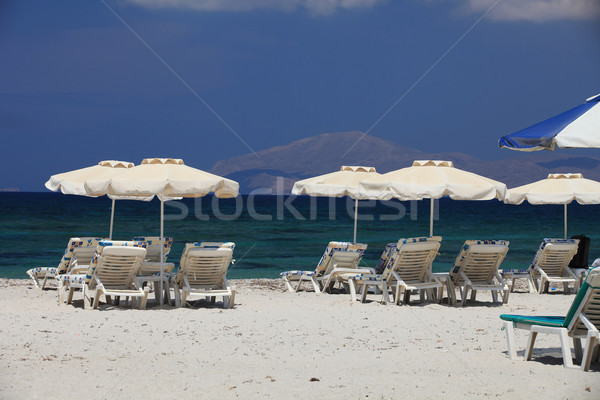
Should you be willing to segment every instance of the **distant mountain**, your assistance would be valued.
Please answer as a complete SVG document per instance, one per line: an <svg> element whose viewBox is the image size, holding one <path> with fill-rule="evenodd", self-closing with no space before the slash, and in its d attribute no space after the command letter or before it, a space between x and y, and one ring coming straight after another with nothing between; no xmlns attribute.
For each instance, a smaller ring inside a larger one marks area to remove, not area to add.
<svg viewBox="0 0 600 400"><path fill-rule="evenodd" d="M263 193L289 193L294 183L298 180L339 170L342 165L358 165L375 167L379 173L383 173L412 165L413 160L424 159L451 160L456 167L492 178L506 183L510 188L544 178L551 172L580 172L587 178L600 180L600 158L583 156L573 156L566 153L537 152L525 153L515 152L515 156L509 159L494 161L485 161L466 154L457 152L429 154L418 150L402 146L396 143L359 132L328 133L306 138L284 145L263 150L255 154L249 154L218 161L210 172L238 181L242 194L258 190Z"/></svg>

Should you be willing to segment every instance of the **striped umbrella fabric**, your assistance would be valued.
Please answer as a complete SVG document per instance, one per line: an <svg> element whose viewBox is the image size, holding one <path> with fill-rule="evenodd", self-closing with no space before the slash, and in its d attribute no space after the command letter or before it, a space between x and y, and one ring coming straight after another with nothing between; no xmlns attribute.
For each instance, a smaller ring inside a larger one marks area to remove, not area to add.
<svg viewBox="0 0 600 400"><path fill-rule="evenodd" d="M551 118L499 139L499 147L513 150L524 151L553 150L557 148L600 148L600 94L587 99L585 103Z"/></svg>

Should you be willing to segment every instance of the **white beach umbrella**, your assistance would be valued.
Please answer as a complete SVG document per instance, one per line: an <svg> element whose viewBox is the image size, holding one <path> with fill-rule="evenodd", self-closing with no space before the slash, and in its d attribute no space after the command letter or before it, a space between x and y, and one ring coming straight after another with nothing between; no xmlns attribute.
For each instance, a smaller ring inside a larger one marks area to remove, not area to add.
<svg viewBox="0 0 600 400"><path fill-rule="evenodd" d="M45 187L50 190L55 192L60 190L64 194L70 194L94 197L99 197L88 194L85 187L85 181L92 179L109 179L125 172L134 166L133 163L125 161L107 160L100 162L96 165L67 172L54 175L45 183ZM109 237L112 239L114 217L115 199L131 199L149 201L154 197L142 196L110 196L112 200L110 224Z"/></svg>
<svg viewBox="0 0 600 400"><path fill-rule="evenodd" d="M456 200L488 200L496 198L503 201L506 191L506 185L502 183L476 174L455 168L451 161L417 160L409 167L387 173L371 179L361 181L359 185L359 197L383 200L395 198L402 201L413 200L431 199L430 223L430 236L433 236L433 218L434 200L446 196Z"/></svg>
<svg viewBox="0 0 600 400"><path fill-rule="evenodd" d="M569 173L565 174L549 174L547 178L533 183L510 189L504 201L508 204L520 204L526 200L531 204L564 204L564 238L567 239L567 205L575 200L580 204L600 204L600 182L583 178L583 175L579 173Z"/></svg>
<svg viewBox="0 0 600 400"><path fill-rule="evenodd" d="M91 195L101 195L106 194L115 196L147 196L158 195L161 201L160 220L161 252L161 277L163 273L164 223L164 201L178 197L201 197L211 193L220 198L232 198L237 196L239 192L239 184L234 181L194 168L185 165L182 159L166 158L148 158L143 160L141 164L130 169L126 173L106 179L91 179L86 181L85 185L87 193Z"/></svg>
<svg viewBox="0 0 600 400"><path fill-rule="evenodd" d="M302 180L295 183L292 189L292 194L329 197L339 197L348 196L355 198L354 223L354 233L353 240L355 244L357 240L357 221L358 199L356 196L358 192L358 185L360 181L381 175L373 167L351 166L342 166L339 171L318 176Z"/></svg>

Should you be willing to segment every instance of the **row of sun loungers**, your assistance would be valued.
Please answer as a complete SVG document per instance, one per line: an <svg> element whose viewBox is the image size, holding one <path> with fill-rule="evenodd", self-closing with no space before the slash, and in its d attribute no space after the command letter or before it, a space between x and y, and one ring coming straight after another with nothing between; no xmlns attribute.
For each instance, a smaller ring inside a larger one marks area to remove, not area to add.
<svg viewBox="0 0 600 400"><path fill-rule="evenodd" d="M568 285L573 284L576 291L579 286L579 278L568 266L570 261L577 252L578 239L544 239L528 269L520 270L498 270L509 250L509 242L501 240L469 240L464 243L449 273L437 274L432 273L432 264L440 248L441 237L421 237L417 238L400 239L397 243L388 243L375 269L359 266L367 245L358 243L330 242L315 271L292 270L280 274L290 292L296 292L303 282L311 282L316 293L330 291L335 284L341 284L350 292L352 300L356 300L357 292L361 292L363 303L372 287L376 293L383 293L383 302L388 303L390 290L395 304L408 302L413 292L439 302L443 297L443 289L447 290L448 302L453 305L458 303L456 291L460 293L460 305L465 306L469 292L473 301L478 291L487 290L491 291L493 301L498 302L499 296L506 304L515 279L527 278L530 291L540 293L547 291L550 284L562 283L567 294Z"/></svg>
<svg viewBox="0 0 600 400"><path fill-rule="evenodd" d="M470 291L473 301L478 290L491 290L493 302L498 302L498 294L506 304L514 280L526 276L531 290L540 293L551 284L562 283L567 287L571 283L578 289L579 279L567 265L577 251L577 239L544 239L529 269L521 271L509 270L500 275L499 267L507 254L509 243L501 240L465 241L450 272L446 274L432 274L432 264L440 247L442 237L405 238L386 246L375 269L359 266L368 245L358 243L330 242L314 271L287 271L280 275L291 292L297 291L303 282L311 282L316 293L329 292L340 283L351 295L353 302L360 292L363 303L370 291L381 294L385 303L390 302L390 291L395 304L408 303L412 294L418 294L432 301L441 301L445 287L449 304L457 304L456 289L460 295L460 305L465 305ZM181 258L181 267L178 273L173 273L174 264L165 262L174 239L165 237L161 260L160 237L134 237L132 241L108 241L101 238L71 238L58 267L38 267L27 271L35 284L44 288L49 279L56 280L64 291L69 290L67 302L71 302L74 289L81 289L85 297L85 287L89 289L99 259L94 255L100 255L106 246L143 248L145 253L138 256L142 261L127 267L143 301L147 298L142 289L146 284L158 282L162 279L166 289L164 295L170 300L170 290L174 290L174 300L177 306L185 305L187 297L192 294L191 287L202 285L198 278L203 270L213 281L225 276L231 258L224 253L233 252L233 244L223 247L223 243L188 243ZM115 250L124 254L137 253L141 250ZM106 253L106 266L115 249ZM231 290L226 288L226 299L233 298ZM182 273L186 265L190 273ZM100 294L106 294L100 285Z"/></svg>
<svg viewBox="0 0 600 400"><path fill-rule="evenodd" d="M466 301L469 290L473 300L478 290L492 290L493 301L497 302L497 292L501 292L503 303L508 300L509 288L497 270L507 253L509 243L505 241L466 241L450 273L437 276L432 271L432 264L439 250L442 238L438 236L401 239L396 243L387 244L376 269L360 268L359 263L368 245L331 242L318 265L315 271L290 271L280 274L290 291L297 291L303 281L311 281L316 292L330 291L333 284L340 283L348 287L352 300L356 300L357 291L361 293L363 303L371 287L375 293L382 293L384 303L389 303L389 291L395 304L407 303L414 292L435 301L440 302L443 296L443 289L447 287L449 303L456 304L455 289L459 289L462 306ZM345 264L340 264L339 260L343 260Z"/></svg>
<svg viewBox="0 0 600 400"><path fill-rule="evenodd" d="M71 303L76 289L82 293L85 308L97 308L102 295L110 302L114 296L116 303L122 298L136 298L139 308L145 308L150 288L147 283L164 282L164 294L170 302L172 289L176 306L185 306L190 296L198 295L205 296L214 301L216 296L222 296L224 307L232 308L234 302L235 292L228 284L226 276L227 270L232 261L234 243L199 242L186 244L177 273L172 272L175 264L165 262L173 242L173 238L165 238L163 252L163 260L161 264L160 237L136 237L131 241L113 241L100 238L71 238L61 261L57 267L40 267L31 269L27 272L37 286L45 287L49 279L57 282L59 302L63 303L67 292L66 302Z"/></svg>
<svg viewBox="0 0 600 400"><path fill-rule="evenodd" d="M150 291L147 283L163 279L166 298L170 299L172 290L175 306L185 306L193 295L205 296L214 302L216 296L223 296L223 307L233 308L235 292L228 284L226 274L233 257L234 243L206 242L187 243L181 258L179 271L172 272L174 264L165 262L173 242L172 238L165 238L161 275L160 237L137 237L130 241L111 241L100 238L71 238L58 266L33 268L27 272L36 284L44 287L49 279L57 281L59 298L61 305L68 290L67 304L71 302L76 289L81 291L85 308L97 308L101 297L117 303L122 297L135 299L139 308L144 309ZM280 274L289 290L295 293L303 282L311 282L316 293L331 292L336 285L341 285L349 291L354 302L359 291L364 302L368 293L381 294L385 303L390 302L390 293L395 304L408 303L412 293L433 301L440 302L446 287L449 304L457 303L455 292L459 290L462 306L466 303L470 289L472 301L479 290L491 290L494 303L498 301L498 293L507 303L512 283L505 281L498 269L507 254L509 243L501 240L465 241L449 274L432 274L432 264L440 247L441 237L406 238L386 246L376 268L360 267L367 244L330 242L314 271L290 271ZM506 333L509 358L517 359L514 329L524 329L530 331L524 355L525 360L531 360L537 333L557 334L560 338L565 367L573 367L569 338L573 339L576 357L581 359L581 370L589 370L591 362L600 359L600 267L591 269L580 288L578 278L567 265L577 251L577 239L544 239L527 272L530 288L539 294L551 283L574 284L577 294L565 317L547 316L501 315ZM515 279L513 275L522 272L506 272L509 280ZM581 338L586 340L584 349Z"/></svg>

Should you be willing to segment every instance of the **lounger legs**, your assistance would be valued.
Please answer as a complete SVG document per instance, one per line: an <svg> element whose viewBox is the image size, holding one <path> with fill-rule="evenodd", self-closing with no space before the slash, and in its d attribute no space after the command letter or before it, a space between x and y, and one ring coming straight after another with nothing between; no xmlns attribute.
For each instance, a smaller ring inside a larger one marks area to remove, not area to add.
<svg viewBox="0 0 600 400"><path fill-rule="evenodd" d="M291 284L289 279L286 275L283 279L286 286L289 292L293 293L296 292L296 291ZM300 283L301 283L302 279L301 277L299 280L298 287Z"/></svg>
<svg viewBox="0 0 600 400"><path fill-rule="evenodd" d="M503 291L503 297L502 295L503 302L504 304L508 303L508 299L511 291L510 288L507 288L507 289Z"/></svg>
<svg viewBox="0 0 600 400"><path fill-rule="evenodd" d="M512 360L516 360L517 359L517 355L514 334L514 328L512 323L508 321L504 321L503 326L506 333L507 345L509 358Z"/></svg>
<svg viewBox="0 0 600 400"><path fill-rule="evenodd" d="M558 334L560 338L563 358L563 362L565 367L569 368L573 367L572 357L569 342L568 331L564 328L555 328L539 326L533 325L530 329L530 335L527 344L525 355L525 360L531 360L534 344L538 333L543 333Z"/></svg>
<svg viewBox="0 0 600 400"><path fill-rule="evenodd" d="M354 283L354 279L349 279L348 282L351 297L351 301L354 302L357 300L356 295L356 288ZM363 284L363 292L362 301L364 302L366 295L367 290L367 286Z"/></svg>
<svg viewBox="0 0 600 400"><path fill-rule="evenodd" d="M561 342L561 348L563 359L563 364L565 368L574 368L573 361L569 344L570 343L567 330L563 328L546 327L533 325L529 328L530 335L529 335L523 359L527 361L531 360L534 346L538 333L558 334ZM581 357L581 364L580 368L585 371L589 370L591 362L600 355L600 338L597 333L589 332L586 339L586 346L582 355L582 347L580 338L574 338L575 358ZM513 360L517 360L517 353L515 344L514 329L513 323L509 321L503 321L503 328L506 332L509 358Z"/></svg>
<svg viewBox="0 0 600 400"><path fill-rule="evenodd" d="M35 287L38 288L40 287L39 284L37 277L34 273L28 271L27 274L29 275L33 282Z"/></svg>
<svg viewBox="0 0 600 400"><path fill-rule="evenodd" d="M381 288L382 294L382 301L387 305L390 301L386 282L376 281L368 281L362 283L361 292L361 302L365 302L368 291L370 286L372 286L376 289L374 291L376 295L379 290L377 289ZM352 302L355 302L357 300L356 291L356 285L353 279L348 279L349 290L351 295Z"/></svg>
<svg viewBox="0 0 600 400"><path fill-rule="evenodd" d="M600 355L600 339L597 334L594 334L590 332L587 336L587 340L585 352L584 352L582 357L581 370L588 371L590 367L591 361L595 358L597 359Z"/></svg>
<svg viewBox="0 0 600 400"><path fill-rule="evenodd" d="M298 291L300 287L300 286L304 280L304 276L300 276L300 277L295 288L293 287L292 283L289 278L290 277L284 276L283 279L289 292L293 293ZM320 293L321 291L317 282L314 276L309 276L310 280L313 286L315 293Z"/></svg>

